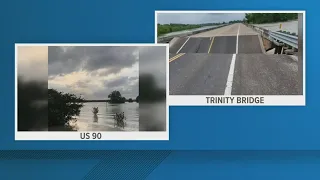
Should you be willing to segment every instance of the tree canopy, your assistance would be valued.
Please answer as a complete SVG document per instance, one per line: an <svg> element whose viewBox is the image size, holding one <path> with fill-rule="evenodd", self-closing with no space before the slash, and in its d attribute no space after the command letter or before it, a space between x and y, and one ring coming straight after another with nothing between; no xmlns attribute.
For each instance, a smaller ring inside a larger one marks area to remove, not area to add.
<svg viewBox="0 0 320 180"><path fill-rule="evenodd" d="M122 97L121 93L118 91L112 91L108 96L109 99L110 97L110 103L125 103L126 99L125 97Z"/></svg>
<svg viewBox="0 0 320 180"><path fill-rule="evenodd" d="M172 32L180 31L184 30L193 29L201 27L201 25L189 24L175 24L171 23L173 24L158 24L157 30L158 32L157 34L158 36Z"/></svg>
<svg viewBox="0 0 320 180"><path fill-rule="evenodd" d="M80 114L80 110L83 106L83 103L82 103L84 99L73 94L60 92L54 89L48 89L48 107L49 127L58 126L70 126L71 121L75 121L77 120L73 117L78 115Z"/></svg>
<svg viewBox="0 0 320 180"><path fill-rule="evenodd" d="M257 24L268 23L279 22L283 22L291 20L294 20L298 18L298 14L296 13L246 13L245 15L245 19L247 23Z"/></svg>
<svg viewBox="0 0 320 180"><path fill-rule="evenodd" d="M245 20L231 20L233 21L229 21L229 24L237 23L241 23Z"/></svg>
<svg viewBox="0 0 320 180"><path fill-rule="evenodd" d="M206 26L210 26L217 25L226 24L226 22L217 22L215 23L211 23L193 24L177 24L173 23L169 24L157 24L157 36L161 36L161 35L173 32L181 31L185 30L194 29Z"/></svg>

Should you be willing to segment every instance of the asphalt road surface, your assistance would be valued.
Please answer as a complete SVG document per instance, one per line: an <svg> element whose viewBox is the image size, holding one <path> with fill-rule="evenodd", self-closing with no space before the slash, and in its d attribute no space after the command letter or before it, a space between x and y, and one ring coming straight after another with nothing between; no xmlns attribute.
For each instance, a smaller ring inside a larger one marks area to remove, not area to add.
<svg viewBox="0 0 320 180"><path fill-rule="evenodd" d="M188 37L176 39L175 43L170 45L169 86L169 94L172 95L298 95L302 94L302 87L299 87L298 68L297 60L286 55L266 55L260 37L256 32L242 24L234 24Z"/></svg>

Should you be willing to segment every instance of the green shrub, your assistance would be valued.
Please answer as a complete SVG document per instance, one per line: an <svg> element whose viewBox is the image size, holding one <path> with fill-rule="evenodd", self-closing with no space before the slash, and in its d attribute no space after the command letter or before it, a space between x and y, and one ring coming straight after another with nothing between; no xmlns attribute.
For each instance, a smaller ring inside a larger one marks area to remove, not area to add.
<svg viewBox="0 0 320 180"><path fill-rule="evenodd" d="M76 122L76 118L73 116L77 116L80 114L80 110L83 106L83 101L84 99L73 94L60 92L54 89L48 89L48 117L49 117L48 121L48 125L49 127L58 126L66 126L66 127L70 126L71 121L72 122Z"/></svg>

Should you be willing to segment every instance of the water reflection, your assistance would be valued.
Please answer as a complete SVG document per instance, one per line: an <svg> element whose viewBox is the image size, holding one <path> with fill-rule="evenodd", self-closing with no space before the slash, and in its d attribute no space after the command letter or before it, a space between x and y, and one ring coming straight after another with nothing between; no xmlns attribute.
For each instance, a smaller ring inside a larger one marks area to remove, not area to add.
<svg viewBox="0 0 320 180"><path fill-rule="evenodd" d="M116 114L117 113L122 112L122 108L121 104L108 104L108 109L110 110L112 114Z"/></svg>
<svg viewBox="0 0 320 180"><path fill-rule="evenodd" d="M93 122L97 123L98 122L98 118L97 114L94 114L93 118Z"/></svg>
<svg viewBox="0 0 320 180"><path fill-rule="evenodd" d="M84 104L84 105L81 109L80 116L76 117L77 119L76 125L79 131L139 131L139 104L137 103L110 104L105 102L89 102ZM126 119L126 124L125 128L120 128L114 125L114 114L124 112ZM99 111L96 115L92 111L93 107L99 107Z"/></svg>

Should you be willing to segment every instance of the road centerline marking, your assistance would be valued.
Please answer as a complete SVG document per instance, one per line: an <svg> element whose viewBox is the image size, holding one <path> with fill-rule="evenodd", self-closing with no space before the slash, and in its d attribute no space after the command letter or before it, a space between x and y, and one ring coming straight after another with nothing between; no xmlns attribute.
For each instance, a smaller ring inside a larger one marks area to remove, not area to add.
<svg viewBox="0 0 320 180"><path fill-rule="evenodd" d="M226 86L225 90L224 95L231 95L232 89L233 80L234 76L235 63L236 59L236 54L233 54L229 70L229 73L227 79Z"/></svg>
<svg viewBox="0 0 320 180"><path fill-rule="evenodd" d="M210 53L211 49L214 39L214 38L213 36L208 50L208 55Z"/></svg>
<svg viewBox="0 0 320 180"><path fill-rule="evenodd" d="M169 62L169 63L179 58L185 54L186 53L182 53L178 54L170 59Z"/></svg>
<svg viewBox="0 0 320 180"><path fill-rule="evenodd" d="M172 59L174 59L180 55L181 54L177 54L175 55L169 59L169 63Z"/></svg>
<svg viewBox="0 0 320 180"><path fill-rule="evenodd" d="M239 39L238 41L239 37L240 24L239 23L237 35L236 46L236 54L238 54L238 43Z"/></svg>
<svg viewBox="0 0 320 180"><path fill-rule="evenodd" d="M188 38L180 48L177 52L176 54L178 54L182 48L183 48L190 38L189 36Z"/></svg>

